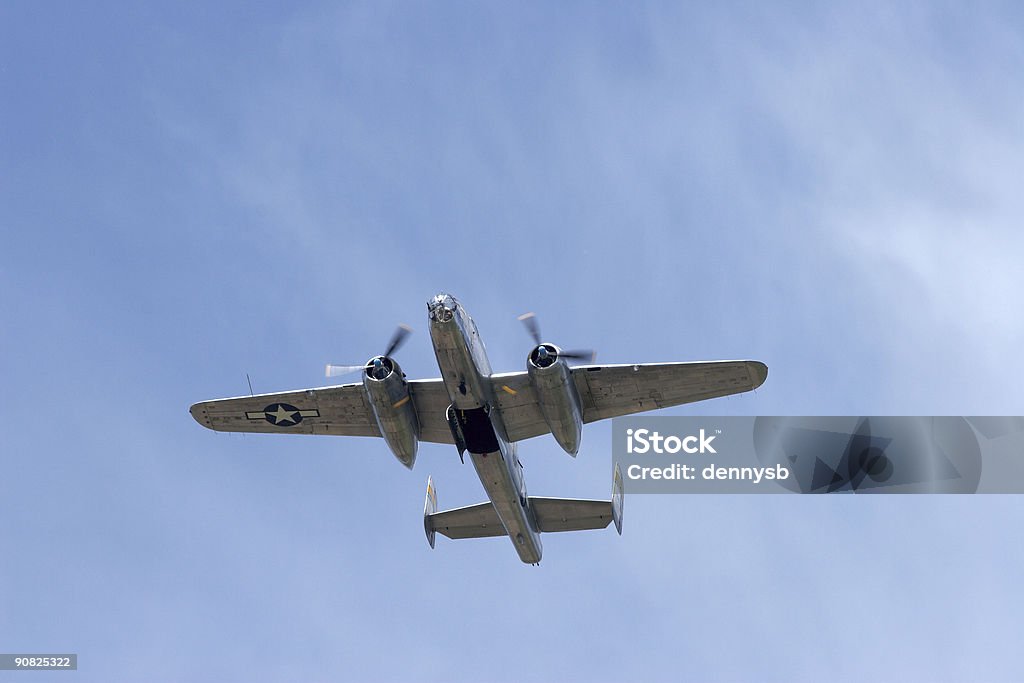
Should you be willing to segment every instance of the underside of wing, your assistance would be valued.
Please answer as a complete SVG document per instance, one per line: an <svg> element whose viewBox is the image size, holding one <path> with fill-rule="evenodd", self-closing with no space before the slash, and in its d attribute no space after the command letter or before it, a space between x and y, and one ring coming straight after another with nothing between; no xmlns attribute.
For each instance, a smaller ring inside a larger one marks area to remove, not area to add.
<svg viewBox="0 0 1024 683"><path fill-rule="evenodd" d="M358 436L380 436L378 425L362 383L205 401L191 405L190 412L197 422L211 430L232 432L280 433ZM420 429L418 438L422 441L452 444L453 440L445 416L449 400L442 381L438 379L409 381L408 386Z"/></svg>
<svg viewBox="0 0 1024 683"><path fill-rule="evenodd" d="M336 386L206 401L192 405L189 412L201 425L217 431L238 432L315 434L325 434L359 436L381 436L361 383Z"/></svg>
<svg viewBox="0 0 1024 683"><path fill-rule="evenodd" d="M616 365L585 365L572 368L572 375L581 403L583 421L587 423L618 416L653 410L750 391L761 385L767 377L767 367L760 361L723 361ZM549 432L527 372L494 374L490 378L509 441L520 441Z"/></svg>
<svg viewBox="0 0 1024 683"><path fill-rule="evenodd" d="M454 440L448 424L446 413L451 401L442 379L410 380L408 385L419 427L419 441L446 444L453 444Z"/></svg>
<svg viewBox="0 0 1024 683"><path fill-rule="evenodd" d="M715 361L707 362L577 366L572 371L583 409L583 420L587 423L603 419L673 406L751 391L761 385L767 377L767 366L757 361Z"/></svg>
<svg viewBox="0 0 1024 683"><path fill-rule="evenodd" d="M526 371L492 374L490 378L493 391L509 441L518 441L549 433L549 428L541 412L535 392Z"/></svg>

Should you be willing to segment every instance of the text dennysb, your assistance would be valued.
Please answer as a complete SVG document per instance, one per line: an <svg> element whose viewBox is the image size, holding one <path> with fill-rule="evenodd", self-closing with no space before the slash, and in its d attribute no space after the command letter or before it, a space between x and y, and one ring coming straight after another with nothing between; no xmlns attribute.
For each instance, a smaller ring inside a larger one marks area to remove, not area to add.
<svg viewBox="0 0 1024 683"><path fill-rule="evenodd" d="M698 478L698 468L700 478L706 480L740 480L751 481L756 484L763 480L784 480L789 478L790 474L788 469L780 465L776 465L772 467L722 467L711 464L702 468L696 466L674 463L664 467L646 467L636 464L629 465L626 470L626 476L633 480L656 479L671 479L694 480Z"/></svg>

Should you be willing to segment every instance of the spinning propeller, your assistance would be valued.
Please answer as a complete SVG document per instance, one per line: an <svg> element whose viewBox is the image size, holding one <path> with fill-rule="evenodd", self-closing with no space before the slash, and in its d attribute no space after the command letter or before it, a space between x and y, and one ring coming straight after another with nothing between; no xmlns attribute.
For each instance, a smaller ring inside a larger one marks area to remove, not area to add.
<svg viewBox="0 0 1024 683"><path fill-rule="evenodd" d="M593 362L597 353L593 350L561 350L551 344L547 344L543 342L535 313L530 312L518 316L519 320L523 322L536 346L531 353L531 357L540 367L547 367L560 358L568 360L578 360Z"/></svg>
<svg viewBox="0 0 1024 683"><path fill-rule="evenodd" d="M391 369L390 357L404 344L413 328L401 323L396 330L383 354L375 357L366 363L357 365L339 365L327 364L325 370L325 377L331 377L342 376L366 368L373 368L375 373L383 371L384 377Z"/></svg>

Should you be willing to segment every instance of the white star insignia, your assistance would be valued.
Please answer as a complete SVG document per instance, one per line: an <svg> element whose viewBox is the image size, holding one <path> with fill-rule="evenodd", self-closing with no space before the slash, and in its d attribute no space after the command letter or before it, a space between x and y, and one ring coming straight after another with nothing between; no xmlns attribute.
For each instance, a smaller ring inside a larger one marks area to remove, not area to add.
<svg viewBox="0 0 1024 683"><path fill-rule="evenodd" d="M285 409L283 405L278 404L276 412L266 412L267 416L272 416L278 425L285 423L295 424L296 422L294 415L299 411L290 411Z"/></svg>

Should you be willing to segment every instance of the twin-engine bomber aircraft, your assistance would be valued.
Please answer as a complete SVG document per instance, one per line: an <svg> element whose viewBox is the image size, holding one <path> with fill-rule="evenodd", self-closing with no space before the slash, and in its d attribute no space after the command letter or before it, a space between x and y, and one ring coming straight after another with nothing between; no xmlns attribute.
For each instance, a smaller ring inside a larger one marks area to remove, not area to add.
<svg viewBox="0 0 1024 683"><path fill-rule="evenodd" d="M208 401L194 404L189 411L201 425L217 431L380 436L403 465L413 468L419 441L454 444L462 457L467 451L490 501L438 512L433 481L428 478L423 524L432 549L437 532L454 539L507 535L523 563L539 564L542 554L541 533L606 528L612 520L621 535L623 496L621 475L616 468L611 501L529 497L516 447L519 441L550 432L565 451L575 457L580 445L583 423L749 391L761 385L767 377L767 365L757 361L728 361L621 365L583 365L570 368L567 361L593 357L592 352L570 352L543 341L532 313L521 317L537 344L527 357L527 371L493 374L475 322L453 296L441 293L428 302L430 333L442 378L408 381L392 356L411 330L401 326L385 352L360 366L327 366L328 377L362 369L362 383Z"/></svg>

